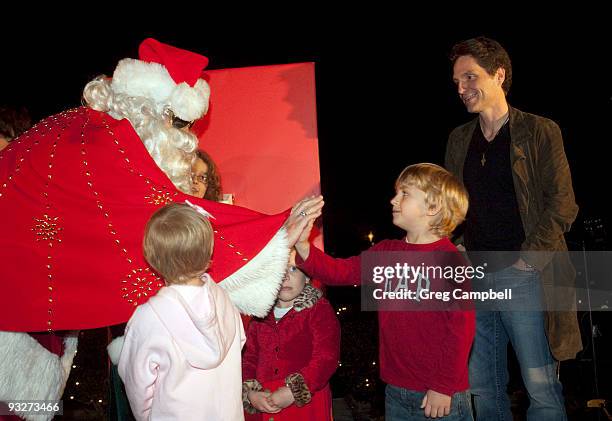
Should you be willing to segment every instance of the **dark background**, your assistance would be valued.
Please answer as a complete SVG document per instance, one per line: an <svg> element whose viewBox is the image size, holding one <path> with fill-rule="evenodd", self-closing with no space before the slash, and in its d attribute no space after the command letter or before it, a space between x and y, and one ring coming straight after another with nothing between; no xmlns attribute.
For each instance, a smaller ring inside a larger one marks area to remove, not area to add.
<svg viewBox="0 0 612 421"><path fill-rule="evenodd" d="M611 215L607 189L610 143L609 123L612 116L612 73L609 68L612 32L594 23L591 28L576 29L563 24L543 26L538 22L518 23L493 29L447 30L390 30L386 32L359 30L303 34L297 29L283 33L249 33L237 39L223 32L208 33L188 25L165 30L140 30L123 24L103 32L70 29L59 24L33 34L16 30L3 37L0 45L6 60L0 71L0 103L21 104L29 108L36 120L64 109L79 105L82 89L89 80L102 73L111 75L119 59L136 56L139 42L147 36L209 56L211 69L311 61L316 62L317 105L322 187L327 202L325 215L326 245L332 252L353 253L370 230L374 232L375 240L401 234L391 226L389 203L395 178L406 165L425 161L442 163L448 133L456 126L471 118L459 100L452 82L448 52L455 42L482 34L495 38L507 49L513 62L514 81L509 96L510 104L520 109L548 117L556 121L562 129L578 202L581 210L579 218Z"/></svg>
<svg viewBox="0 0 612 421"><path fill-rule="evenodd" d="M317 107L322 189L326 202L324 217L326 251L336 256L352 256L370 245L366 235L372 230L375 241L403 235L391 223L389 201L392 197L395 178L406 165L419 162L442 163L448 133L456 126L471 119L460 102L452 82L448 51L455 42L482 34L496 39L508 50L513 63L513 84L509 97L510 104L522 110L549 117L561 126L580 213L568 237L571 248L609 249L610 199L610 124L612 117L612 72L609 67L612 39L608 23L598 21L597 14L565 20L550 17L528 20L524 16L505 26L496 22L485 25L462 10L457 12L455 28L435 19L421 22L421 30L412 25L420 16L407 17L398 23L377 19L357 24L347 16L324 28L317 19L297 28L289 24L274 31L262 23L240 33L238 24L212 30L205 24L176 24L165 30L138 29L127 19L113 20L108 16L64 24L55 20L35 29L18 26L5 32L0 43L5 63L0 68L0 103L25 105L36 120L79 104L83 86L99 73L110 75L119 59L137 56L137 45L149 35L170 44L209 56L211 69L312 61L316 63ZM358 291L344 288L329 289L330 299L339 311L343 328L343 363L332 382L335 396L349 396L353 403L373 402L372 417L380 412L382 387L377 378L377 339L375 313L360 313ZM569 397L567 404L582 408L586 399L595 397L588 314L579 314L586 349L576 361L562 365L562 378ZM595 341L599 349L601 394L610 397L610 326L608 314L598 313L593 317L601 335ZM584 230L584 221L600 220L603 227L595 235ZM168 17L190 12L167 5ZM81 365L91 365L80 352ZM512 388L518 390L521 383L514 378ZM70 384L67 392L76 393Z"/></svg>

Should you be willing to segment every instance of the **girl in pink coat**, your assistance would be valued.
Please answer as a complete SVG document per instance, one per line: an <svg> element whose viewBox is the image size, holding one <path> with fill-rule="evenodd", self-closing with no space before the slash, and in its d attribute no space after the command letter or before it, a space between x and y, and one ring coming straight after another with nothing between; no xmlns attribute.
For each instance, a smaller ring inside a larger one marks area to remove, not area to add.
<svg viewBox="0 0 612 421"><path fill-rule="evenodd" d="M164 277L167 285L145 303L137 308L127 325L125 339L118 366L119 373L124 383L133 413L137 420L243 420L241 393L241 350L245 340L244 330L240 316L225 291L205 273L213 248L213 230L202 209L198 210L183 204L171 204L162 208L152 216L145 229L144 256L154 269Z"/></svg>

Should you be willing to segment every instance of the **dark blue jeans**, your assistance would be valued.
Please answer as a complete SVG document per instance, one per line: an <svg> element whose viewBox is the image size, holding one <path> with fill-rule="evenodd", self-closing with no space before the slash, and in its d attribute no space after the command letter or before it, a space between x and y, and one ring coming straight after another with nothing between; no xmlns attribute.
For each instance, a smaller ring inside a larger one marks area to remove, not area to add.
<svg viewBox="0 0 612 421"><path fill-rule="evenodd" d="M388 384L386 387L385 412L385 421L430 421L433 419L425 417L424 410L420 408L425 392L419 392L406 389ZM470 399L470 395L468 391L455 393L452 397L450 415L440 418L436 418L446 421L473 421Z"/></svg>
<svg viewBox="0 0 612 421"><path fill-rule="evenodd" d="M474 289L501 291L507 288L512 288L512 303L501 301L490 311L478 311L476 334L470 357L469 367L471 392L474 396L475 419L479 421L512 421L509 398L506 390L508 381L507 360L507 346L510 341L518 359L522 376L531 402L526 417L531 421L566 421L566 417L561 385L556 374L558 362L552 357L545 331L543 311L537 311L541 308L542 292L538 271L527 272L510 267L497 272L486 274L483 280L474 283Z"/></svg>

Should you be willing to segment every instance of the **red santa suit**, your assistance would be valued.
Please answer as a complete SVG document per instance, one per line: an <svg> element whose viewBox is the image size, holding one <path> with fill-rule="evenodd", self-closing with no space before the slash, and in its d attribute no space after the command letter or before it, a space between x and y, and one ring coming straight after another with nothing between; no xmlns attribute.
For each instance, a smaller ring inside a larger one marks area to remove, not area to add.
<svg viewBox="0 0 612 421"><path fill-rule="evenodd" d="M44 356L58 366L54 378L42 372L26 379L30 383L40 383L43 390L36 394L11 387L12 378L26 376L23 366L32 366L32 361L15 364L15 349L39 348L21 335L26 344L3 346L15 338L15 332L56 331L96 328L127 322L138 304L146 302L164 284L143 259L142 244L145 224L156 210L168 203L189 201L202 207L212 215L210 220L215 232L215 247L209 272L227 292L238 309L245 314L264 316L273 304L285 271L288 254L285 231L280 229L288 213L269 216L251 210L195 198L178 191L169 178L156 164L129 121L83 106L44 119L0 152L0 217L2 233L0 237L0 298L0 358L0 394L0 401L19 399L51 399L48 393L61 380L53 396L60 398L72 359L69 354L65 360L56 355ZM207 86L200 77L208 60L204 57L147 39L141 46L141 60L133 60L137 70L118 72L126 59L119 63L113 79L122 94L151 97L157 103L169 102L176 116L191 121L202 116L208 107ZM152 68L158 73L151 81L137 79ZM68 349L76 348L76 343L64 343Z"/></svg>

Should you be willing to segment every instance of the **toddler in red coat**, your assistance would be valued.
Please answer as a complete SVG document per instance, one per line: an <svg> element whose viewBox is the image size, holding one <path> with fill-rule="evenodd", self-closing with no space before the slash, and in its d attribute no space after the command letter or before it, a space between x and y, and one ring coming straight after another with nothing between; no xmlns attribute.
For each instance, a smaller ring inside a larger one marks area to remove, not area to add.
<svg viewBox="0 0 612 421"><path fill-rule="evenodd" d="M275 306L265 319L253 319L249 324L243 360L243 401L248 420L269 420L272 413L274 421L285 420L297 421L302 420L322 421L331 420L331 394L328 382L336 369L339 357L340 337L340 327L331 305L322 295L321 291L310 285L305 274L295 267L294 255L292 255Z"/></svg>

